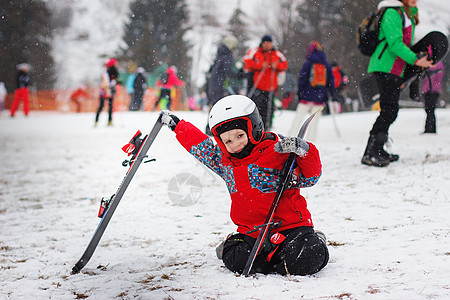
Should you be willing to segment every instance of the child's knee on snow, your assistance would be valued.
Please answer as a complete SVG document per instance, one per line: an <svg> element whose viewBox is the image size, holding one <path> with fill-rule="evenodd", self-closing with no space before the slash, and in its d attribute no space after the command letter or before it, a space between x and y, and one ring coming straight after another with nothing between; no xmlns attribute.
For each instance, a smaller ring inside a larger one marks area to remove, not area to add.
<svg viewBox="0 0 450 300"><path fill-rule="evenodd" d="M280 256L282 263L277 266L277 270L280 274L303 275L308 275L316 273L325 266L328 260L328 251L326 246L320 238L314 234L309 234L299 239L295 239L285 245L280 252Z"/></svg>

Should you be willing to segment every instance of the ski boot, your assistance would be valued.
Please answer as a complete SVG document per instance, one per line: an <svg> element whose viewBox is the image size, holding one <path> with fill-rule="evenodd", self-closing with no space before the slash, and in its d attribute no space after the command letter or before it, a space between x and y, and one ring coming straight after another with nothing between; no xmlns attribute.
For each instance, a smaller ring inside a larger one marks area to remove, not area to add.
<svg viewBox="0 0 450 300"><path fill-rule="evenodd" d="M369 138L367 146L363 156L360 163L367 165L372 166L382 167L387 166L390 162L390 158L383 155L383 147L387 139L387 134L383 133L379 133L375 135L371 134Z"/></svg>

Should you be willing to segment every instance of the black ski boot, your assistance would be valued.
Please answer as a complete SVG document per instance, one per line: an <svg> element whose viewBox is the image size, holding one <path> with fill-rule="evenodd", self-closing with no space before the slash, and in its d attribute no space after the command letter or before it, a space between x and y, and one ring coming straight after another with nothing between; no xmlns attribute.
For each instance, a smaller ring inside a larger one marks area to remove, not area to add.
<svg viewBox="0 0 450 300"><path fill-rule="evenodd" d="M379 133L375 135L370 135L367 146L362 159L361 158L361 163L366 165L373 166L382 167L387 166L390 162L390 158L383 155L384 150L383 147L387 139L387 134L383 133Z"/></svg>

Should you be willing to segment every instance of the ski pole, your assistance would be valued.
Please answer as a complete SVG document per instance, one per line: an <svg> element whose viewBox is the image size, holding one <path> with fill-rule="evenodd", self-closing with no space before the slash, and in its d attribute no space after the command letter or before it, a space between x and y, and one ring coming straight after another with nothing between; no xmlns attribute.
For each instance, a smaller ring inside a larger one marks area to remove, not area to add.
<svg viewBox="0 0 450 300"><path fill-rule="evenodd" d="M272 116L271 112L273 104L273 99L275 89L274 78L274 74L276 74L276 69L277 64L276 62L275 69L275 70L271 70L270 86L270 90L268 98L268 103L266 116L267 126L269 129L271 122L271 116Z"/></svg>
<svg viewBox="0 0 450 300"><path fill-rule="evenodd" d="M336 132L336 136L337 134L338 138L341 138L341 134L338 128L337 123L335 118L335 114L334 109L332 103L332 101L328 101L328 103L330 114L332 118L333 124Z"/></svg>
<svg viewBox="0 0 450 300"><path fill-rule="evenodd" d="M265 66L260 72L260 74L259 74L257 79L253 84L252 88L248 94L247 97L251 98L253 95L256 89L257 84L258 85L262 78L264 73L267 68L267 66Z"/></svg>

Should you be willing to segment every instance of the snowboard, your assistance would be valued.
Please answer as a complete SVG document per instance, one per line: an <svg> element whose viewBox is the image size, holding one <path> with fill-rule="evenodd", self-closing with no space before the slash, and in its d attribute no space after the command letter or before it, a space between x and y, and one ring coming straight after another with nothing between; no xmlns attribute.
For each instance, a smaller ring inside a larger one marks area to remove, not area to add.
<svg viewBox="0 0 450 300"><path fill-rule="evenodd" d="M416 53L421 53L427 55L431 61L432 60L434 64L442 60L446 55L448 51L448 41L447 37L443 33L436 31L432 31L426 35L410 48ZM407 65L404 74L404 82L413 81L419 76L423 69L420 67L413 65Z"/></svg>
<svg viewBox="0 0 450 300"><path fill-rule="evenodd" d="M448 40L445 34L437 31L430 32L414 44L411 48L415 53L426 55L435 63L436 63L444 59L448 51ZM379 99L378 89L375 77L371 72L361 79L358 86L358 94L361 105L367 109L371 108ZM423 73L424 69L417 66L408 64L405 69L404 74L402 90L409 88L410 84L415 80Z"/></svg>

